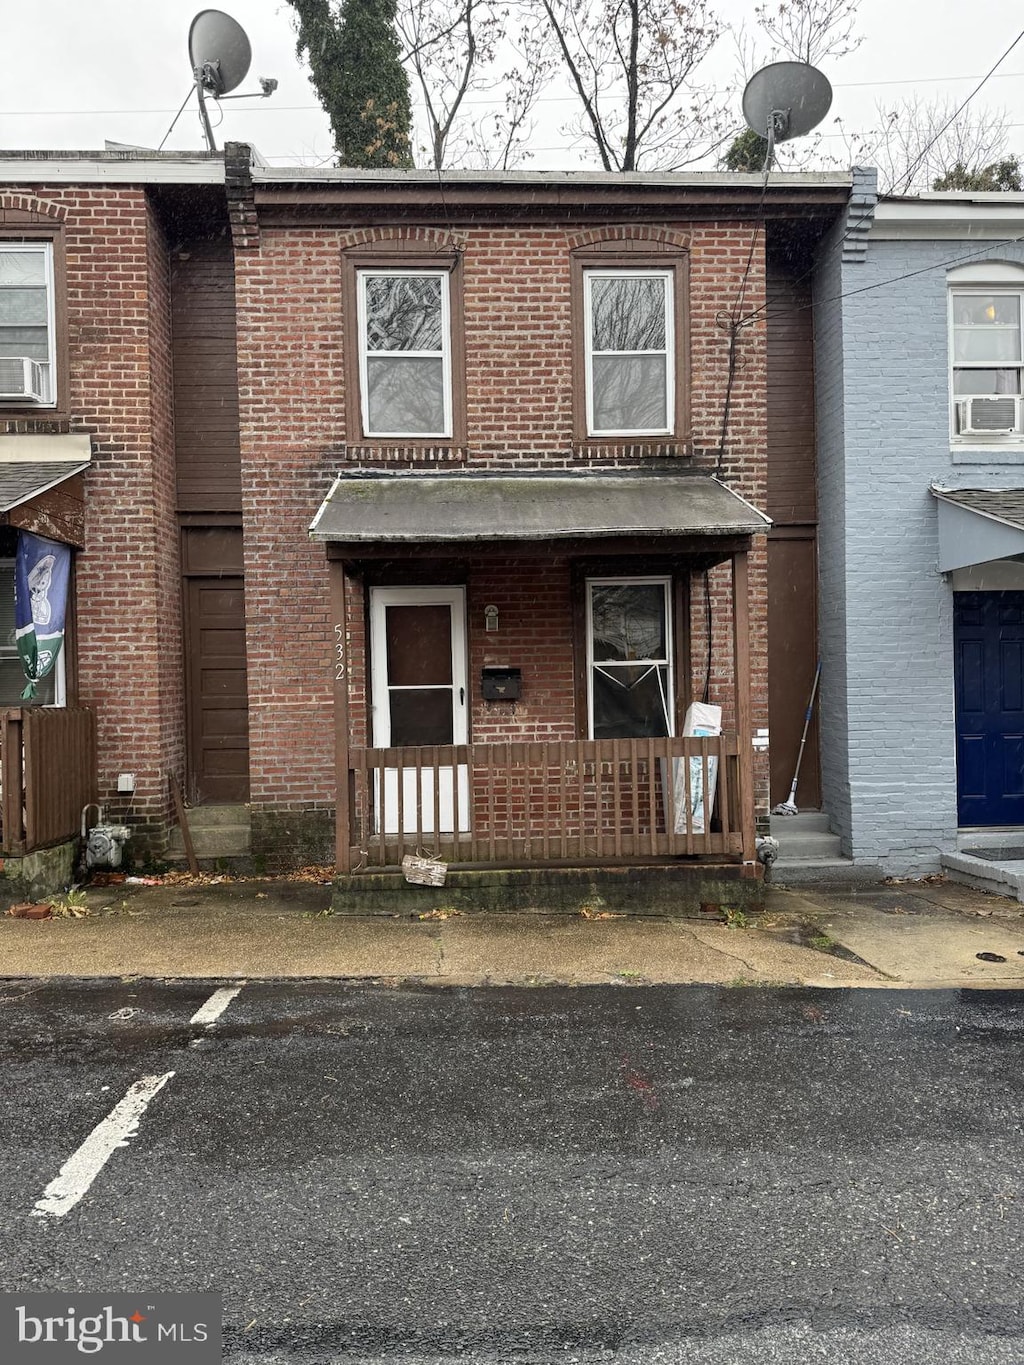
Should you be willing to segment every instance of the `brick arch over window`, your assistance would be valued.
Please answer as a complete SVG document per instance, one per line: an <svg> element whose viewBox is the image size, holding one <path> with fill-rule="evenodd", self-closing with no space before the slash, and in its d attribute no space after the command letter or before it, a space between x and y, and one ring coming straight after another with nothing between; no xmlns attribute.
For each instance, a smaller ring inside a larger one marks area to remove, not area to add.
<svg viewBox="0 0 1024 1365"><path fill-rule="evenodd" d="M432 252L451 254L461 254L465 249L465 242L450 231L426 227L381 226L347 232L341 235L341 248L343 252L356 251L367 254L378 254L396 255L410 253L422 255Z"/></svg>
<svg viewBox="0 0 1024 1365"><path fill-rule="evenodd" d="M623 225L608 225L572 235L569 240L570 250L575 251L601 247L607 243L608 249L628 249L628 243L635 243L647 250L655 250L660 247L669 250L688 250L691 245L691 234L665 227L627 224Z"/></svg>
<svg viewBox="0 0 1024 1365"><path fill-rule="evenodd" d="M689 278L691 234L666 227L639 225L609 225L572 236L570 260L574 354L573 417L574 449L583 454L646 456L684 456L690 453ZM592 303L596 289L635 288L645 278L653 289L660 288L666 318L660 341L646 342L622 336L625 349L617 352L614 340L598 342L592 330ZM646 373L651 383L649 411L637 400L639 374Z"/></svg>
<svg viewBox="0 0 1024 1365"><path fill-rule="evenodd" d="M946 275L947 283L951 286L999 284L1005 283L1020 287L1024 284L1024 264L1008 259L994 257L986 261L977 261L948 270Z"/></svg>
<svg viewBox="0 0 1024 1365"><path fill-rule="evenodd" d="M66 206L39 199L30 195L8 192L0 192L0 226L15 226L22 227L37 224L52 225L62 223L66 220L67 214Z"/></svg>
<svg viewBox="0 0 1024 1365"><path fill-rule="evenodd" d="M378 458L385 449L391 458L414 459L422 455L435 461L464 451L466 439L465 349L463 291L464 244L449 231L428 227L372 227L343 234L341 250L346 378L346 440L350 448L361 450L361 458ZM387 430L381 412L370 412L369 366L385 368L389 352L371 355L360 322L360 300L369 278L392 275L421 275L440 282L441 338L433 361L441 366L439 386L441 418L433 428L425 418L421 426L411 422L409 430Z"/></svg>

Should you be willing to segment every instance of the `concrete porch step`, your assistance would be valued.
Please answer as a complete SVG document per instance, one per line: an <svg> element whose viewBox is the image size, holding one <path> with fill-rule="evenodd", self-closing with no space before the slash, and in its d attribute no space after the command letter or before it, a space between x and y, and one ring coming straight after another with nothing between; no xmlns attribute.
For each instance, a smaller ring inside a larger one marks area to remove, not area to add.
<svg viewBox="0 0 1024 1365"><path fill-rule="evenodd" d="M879 868L871 866L862 867L841 854L841 838L830 831L828 812L809 810L793 815L771 815L770 820L770 833L779 843L779 855L770 872L773 882L789 885L833 884L844 885L877 882L882 874Z"/></svg>
<svg viewBox="0 0 1024 1365"><path fill-rule="evenodd" d="M249 857L251 853L251 825L249 809L245 804L196 806L188 809L186 814L195 854L200 860L212 860ZM181 830L176 827L171 834L167 855L169 861L183 861L186 856Z"/></svg>
<svg viewBox="0 0 1024 1365"><path fill-rule="evenodd" d="M778 839L783 833L804 832L830 833L830 817L827 812L816 810L799 810L796 815L770 815L771 834Z"/></svg>
<svg viewBox="0 0 1024 1365"><path fill-rule="evenodd" d="M998 862L980 858L962 850L941 855L940 862L943 870L950 879L976 889L1024 902L1024 861L1010 859Z"/></svg>
<svg viewBox="0 0 1024 1365"><path fill-rule="evenodd" d="M770 833L780 844L779 860L837 860L841 858L839 836L830 831L828 813L819 811L808 811L789 816L773 814L770 818Z"/></svg>

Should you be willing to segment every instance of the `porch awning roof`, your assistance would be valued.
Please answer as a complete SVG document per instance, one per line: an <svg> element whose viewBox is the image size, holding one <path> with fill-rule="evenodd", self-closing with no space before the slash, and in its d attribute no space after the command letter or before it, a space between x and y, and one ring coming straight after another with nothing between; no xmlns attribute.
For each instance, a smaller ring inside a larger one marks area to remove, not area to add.
<svg viewBox="0 0 1024 1365"><path fill-rule="evenodd" d="M944 572L994 560L1024 555L1024 489L947 489L932 485L938 508L939 570Z"/></svg>
<svg viewBox="0 0 1024 1365"><path fill-rule="evenodd" d="M70 434L53 436L29 435L0 436L0 513L7 512L38 496L88 468L90 464L90 439L88 435Z"/></svg>
<svg viewBox="0 0 1024 1365"><path fill-rule="evenodd" d="M744 536L766 531L772 521L712 475L642 472L588 473L548 475L429 474L339 475L311 525L310 535L313 540L353 543L388 542L452 542L546 540L624 536Z"/></svg>

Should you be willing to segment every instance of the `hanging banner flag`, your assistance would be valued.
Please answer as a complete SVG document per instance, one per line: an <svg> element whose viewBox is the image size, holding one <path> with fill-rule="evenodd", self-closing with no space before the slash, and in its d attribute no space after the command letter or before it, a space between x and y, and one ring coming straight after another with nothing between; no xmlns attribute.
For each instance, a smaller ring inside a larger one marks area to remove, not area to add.
<svg viewBox="0 0 1024 1365"><path fill-rule="evenodd" d="M23 700L32 701L36 694L38 682L52 671L63 643L70 574L71 550L69 546L48 540L24 531L19 531L15 576L15 637L27 684L21 695Z"/></svg>

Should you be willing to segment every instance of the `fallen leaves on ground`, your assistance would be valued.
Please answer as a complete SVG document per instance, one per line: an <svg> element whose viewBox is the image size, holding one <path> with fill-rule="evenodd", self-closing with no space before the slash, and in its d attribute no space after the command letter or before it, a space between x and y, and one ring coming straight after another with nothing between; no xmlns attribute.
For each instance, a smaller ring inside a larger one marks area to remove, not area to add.
<svg viewBox="0 0 1024 1365"><path fill-rule="evenodd" d="M236 880L233 876L221 873L206 873L202 872L195 874L185 871L170 871L157 876L136 879L128 878L136 884L178 886L193 886L216 885L232 882Z"/></svg>
<svg viewBox="0 0 1024 1365"><path fill-rule="evenodd" d="M330 884L335 878L335 869L329 865L307 865L297 869L275 874L236 875L222 872L201 872L194 874L186 870L173 869L165 872L144 875L94 874L91 883L94 887L117 884L118 880L136 886L200 887L251 881L323 884Z"/></svg>

